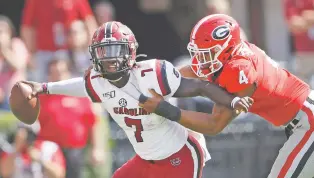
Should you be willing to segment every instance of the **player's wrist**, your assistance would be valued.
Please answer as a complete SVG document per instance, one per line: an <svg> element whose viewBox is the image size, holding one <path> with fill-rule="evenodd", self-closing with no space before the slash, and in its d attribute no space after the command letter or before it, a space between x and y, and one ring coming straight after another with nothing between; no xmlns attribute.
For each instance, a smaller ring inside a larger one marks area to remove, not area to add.
<svg viewBox="0 0 314 178"><path fill-rule="evenodd" d="M41 85L42 89L42 93L47 94L49 94L48 85L48 83L42 83L42 87Z"/></svg>
<svg viewBox="0 0 314 178"><path fill-rule="evenodd" d="M143 104L148 100L148 97L144 96L146 95L141 94L139 98L139 102Z"/></svg>
<svg viewBox="0 0 314 178"><path fill-rule="evenodd" d="M241 98L237 96L234 98L233 99L231 102L231 106L234 110L235 106L235 105Z"/></svg>
<svg viewBox="0 0 314 178"><path fill-rule="evenodd" d="M166 101L164 101L164 100L160 102L155 110L155 112L156 114L166 118L172 121L178 122L181 118L181 112L180 108L177 107L172 105Z"/></svg>

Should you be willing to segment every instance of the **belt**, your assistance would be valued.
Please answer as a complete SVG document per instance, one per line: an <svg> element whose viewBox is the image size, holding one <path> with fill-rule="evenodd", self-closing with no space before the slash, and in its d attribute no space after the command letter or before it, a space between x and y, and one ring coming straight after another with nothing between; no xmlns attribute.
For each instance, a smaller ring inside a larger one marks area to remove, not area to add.
<svg viewBox="0 0 314 178"><path fill-rule="evenodd" d="M290 137L288 136L291 136L293 132L293 130L298 123L299 123L300 119L299 117L296 117L291 121L290 122L285 128L285 131L288 138ZM314 105L314 100L308 97L307 97L306 101L313 105Z"/></svg>

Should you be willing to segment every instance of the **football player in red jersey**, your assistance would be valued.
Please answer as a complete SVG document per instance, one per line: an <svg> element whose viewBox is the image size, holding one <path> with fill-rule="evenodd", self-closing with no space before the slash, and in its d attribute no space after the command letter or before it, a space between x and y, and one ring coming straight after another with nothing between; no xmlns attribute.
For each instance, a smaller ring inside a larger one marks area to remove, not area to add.
<svg viewBox="0 0 314 178"><path fill-rule="evenodd" d="M196 24L191 33L190 40L187 48L191 56L191 65L183 67L180 71L183 77L187 77L198 78L218 85L231 93L240 97L249 96L254 99L254 104L250 107L249 112L254 113L262 117L276 126L284 126L289 138L280 151L268 177L269 178L313 178L314 174L314 97L314 93L307 84L286 70L282 68L274 61L262 50L253 44L243 41L240 37L240 29L238 24L233 18L226 15L218 14L214 14L203 18ZM156 92L152 91L154 97L142 99L140 105L150 112L154 112L160 115L172 115L171 120L176 121L186 127L198 132L211 135L215 135L226 127L233 117L226 117L231 114L223 107L217 105L214 107L212 115L197 112L182 110L162 100Z"/></svg>

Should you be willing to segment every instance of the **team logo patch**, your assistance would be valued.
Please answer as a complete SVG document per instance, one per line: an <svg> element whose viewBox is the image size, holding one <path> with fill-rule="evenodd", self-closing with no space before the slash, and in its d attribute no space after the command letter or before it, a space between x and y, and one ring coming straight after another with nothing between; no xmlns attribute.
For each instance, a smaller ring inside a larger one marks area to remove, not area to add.
<svg viewBox="0 0 314 178"><path fill-rule="evenodd" d="M119 100L119 105L122 107L126 107L127 106L127 102L126 99L122 98Z"/></svg>
<svg viewBox="0 0 314 178"><path fill-rule="evenodd" d="M172 166L177 166L181 164L181 162L180 158L174 158L176 159L171 159L170 161Z"/></svg>
<svg viewBox="0 0 314 178"><path fill-rule="evenodd" d="M228 26L222 25L224 26L219 26L214 29L212 33L212 37L217 40L222 40L226 38L230 35L230 28Z"/></svg>

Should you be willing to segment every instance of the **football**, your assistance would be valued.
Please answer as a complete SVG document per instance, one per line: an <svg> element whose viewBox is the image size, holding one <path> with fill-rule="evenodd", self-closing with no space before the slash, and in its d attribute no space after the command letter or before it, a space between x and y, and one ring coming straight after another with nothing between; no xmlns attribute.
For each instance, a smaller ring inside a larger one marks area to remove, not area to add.
<svg viewBox="0 0 314 178"><path fill-rule="evenodd" d="M29 99L28 96L30 96L32 92L32 87L27 84L21 82L17 82L13 87L11 90L11 94L9 100L12 113L22 122L26 124L33 124L36 120L39 114L40 103L37 97L33 97Z"/></svg>

